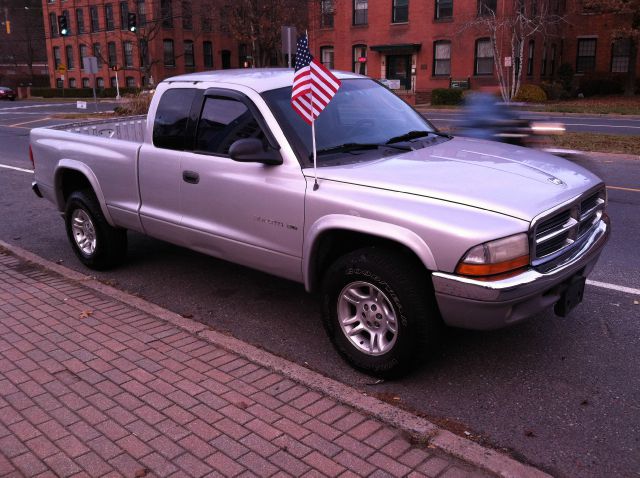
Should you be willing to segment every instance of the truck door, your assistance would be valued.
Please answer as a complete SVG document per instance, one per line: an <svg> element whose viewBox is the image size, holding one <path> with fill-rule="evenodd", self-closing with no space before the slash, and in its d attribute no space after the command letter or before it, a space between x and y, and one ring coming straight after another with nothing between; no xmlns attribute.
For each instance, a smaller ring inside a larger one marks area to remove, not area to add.
<svg viewBox="0 0 640 478"><path fill-rule="evenodd" d="M260 163L243 163L232 160L229 155L229 148L237 140L250 137L260 139L266 147L279 149L257 107L244 95L234 90L208 90L203 98L196 130L193 152L182 153L182 185L181 189L182 223L188 237L187 247L295 280L300 280L303 232L305 181L298 162L271 166Z"/></svg>
<svg viewBox="0 0 640 478"><path fill-rule="evenodd" d="M182 210L180 200L180 191L183 184L182 178L181 157L186 149L191 149L193 141L193 120L190 116L192 104L201 95L201 91L193 88L181 88L176 85L162 94L154 119L153 144L144 143L139 154L138 173L140 196L140 217L143 228L148 235L178 244L184 244L180 228L182 217Z"/></svg>

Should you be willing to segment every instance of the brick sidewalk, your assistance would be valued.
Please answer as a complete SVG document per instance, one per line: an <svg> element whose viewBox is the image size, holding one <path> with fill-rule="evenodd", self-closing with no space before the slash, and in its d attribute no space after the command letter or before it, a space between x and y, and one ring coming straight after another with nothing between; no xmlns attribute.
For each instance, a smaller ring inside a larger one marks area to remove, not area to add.
<svg viewBox="0 0 640 478"><path fill-rule="evenodd" d="M131 477L156 476L421 476L436 477L488 476L476 468L412 440L407 433L397 430L318 392L204 340L154 316L62 276L0 251L0 476L120 476Z"/></svg>

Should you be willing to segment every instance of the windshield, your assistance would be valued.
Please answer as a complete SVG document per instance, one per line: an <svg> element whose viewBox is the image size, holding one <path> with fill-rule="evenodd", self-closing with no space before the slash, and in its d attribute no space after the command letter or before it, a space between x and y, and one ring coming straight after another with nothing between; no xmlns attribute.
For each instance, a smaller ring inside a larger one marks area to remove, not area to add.
<svg viewBox="0 0 640 478"><path fill-rule="evenodd" d="M364 78L342 80L342 84L337 93L315 122L316 144L319 166L335 158L335 155L349 155L358 150L370 153L378 144L382 149L391 140L396 143L399 139L409 141L416 139L418 141L436 130L432 125L392 92L372 80ZM312 136L311 127L295 112L290 103L291 95L291 86L264 92L262 95L276 117L288 139L305 166L312 164ZM398 153L412 149L410 147L400 148L398 144L388 144ZM370 154L366 157L376 158Z"/></svg>

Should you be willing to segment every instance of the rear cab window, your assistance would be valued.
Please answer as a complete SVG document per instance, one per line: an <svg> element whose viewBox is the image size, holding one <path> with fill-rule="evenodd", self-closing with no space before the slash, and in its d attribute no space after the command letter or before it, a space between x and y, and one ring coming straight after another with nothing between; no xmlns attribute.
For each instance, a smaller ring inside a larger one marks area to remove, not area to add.
<svg viewBox="0 0 640 478"><path fill-rule="evenodd" d="M156 112L153 129L153 145L159 148L183 151L190 148L188 131L191 107L198 91L197 89L189 88L172 88L164 92L159 102Z"/></svg>

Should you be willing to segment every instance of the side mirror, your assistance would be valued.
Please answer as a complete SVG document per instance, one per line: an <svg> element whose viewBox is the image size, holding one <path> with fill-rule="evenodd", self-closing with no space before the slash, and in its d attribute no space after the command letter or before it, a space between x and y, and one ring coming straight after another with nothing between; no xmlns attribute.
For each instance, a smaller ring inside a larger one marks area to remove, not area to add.
<svg viewBox="0 0 640 478"><path fill-rule="evenodd" d="M272 150L265 150L262 141L256 138L246 138L235 141L229 148L229 154L232 159L239 162L255 162L262 163L266 165L280 165L283 161L278 151Z"/></svg>

